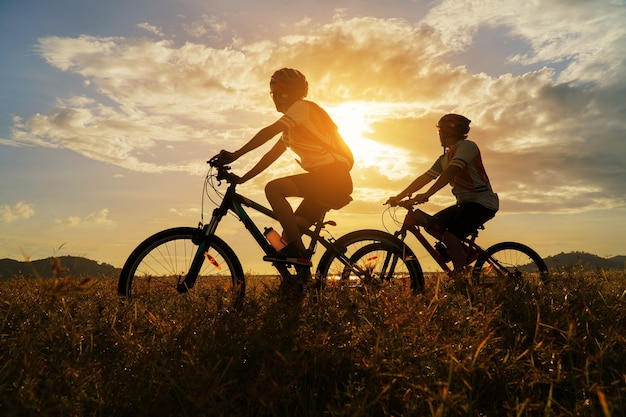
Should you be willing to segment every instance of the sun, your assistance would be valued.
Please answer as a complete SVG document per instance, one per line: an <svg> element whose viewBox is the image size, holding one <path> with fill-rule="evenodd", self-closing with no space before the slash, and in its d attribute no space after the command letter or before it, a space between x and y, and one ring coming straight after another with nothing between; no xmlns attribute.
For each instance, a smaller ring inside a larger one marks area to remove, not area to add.
<svg viewBox="0 0 626 417"><path fill-rule="evenodd" d="M351 138L362 138L369 128L368 122L366 118L367 111L367 105L364 103L349 102L351 103L344 103L332 109L332 115L335 122L338 126L340 133L349 144L351 144Z"/></svg>
<svg viewBox="0 0 626 417"><path fill-rule="evenodd" d="M366 137L370 131L371 115L375 111L371 103L359 102L347 102L333 108L328 109L335 123L337 124L339 132L353 152L355 159L360 166L367 166L376 165L384 145Z"/></svg>

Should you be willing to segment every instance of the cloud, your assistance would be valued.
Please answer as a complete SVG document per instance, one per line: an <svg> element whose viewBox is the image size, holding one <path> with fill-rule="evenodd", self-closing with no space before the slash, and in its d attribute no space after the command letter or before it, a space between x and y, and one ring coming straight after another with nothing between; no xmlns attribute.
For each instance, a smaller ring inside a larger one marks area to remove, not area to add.
<svg viewBox="0 0 626 417"><path fill-rule="evenodd" d="M197 20L195 20L190 23L183 24L183 28L186 33L193 38L205 38L214 41L222 39L222 35L228 28L228 23L221 21L214 16L204 14Z"/></svg>
<svg viewBox="0 0 626 417"><path fill-rule="evenodd" d="M110 211L106 208L101 209L101 210L91 213L84 217L76 216L70 216L63 219L59 219L55 220L56 224L75 227L76 226L84 226L95 225L110 224L114 222L108 218L109 212Z"/></svg>
<svg viewBox="0 0 626 417"><path fill-rule="evenodd" d="M164 37L165 35L162 31L162 29L152 25L146 22L137 25L137 28L138 27L151 33L160 37Z"/></svg>
<svg viewBox="0 0 626 417"><path fill-rule="evenodd" d="M4 205L0 206L0 219L5 223L10 223L14 221L23 219L27 219L35 215L35 211L33 205L21 201L12 206L8 205Z"/></svg>
<svg viewBox="0 0 626 417"><path fill-rule="evenodd" d="M93 94L60 98L51 112L14 119L12 138L1 140L6 144L70 149L92 159L143 172L198 172L198 152L240 146L260 128L278 117L267 97L267 76L277 67L288 66L300 68L310 80L310 98L339 113L343 103L361 103L362 119L367 122L366 137L381 144L372 156L354 169L355 183L364 198L378 199L380 187L403 189L410 177L425 171L441 151L432 127L444 112L464 113L473 120L470 136L479 143L490 176L508 211L548 211L589 210L623 205L626 144L620 139L626 136L626 87L624 21L625 7L609 2L601 6L584 2L543 1L522 3L508 0L504 3L443 1L419 21L347 16L342 12L326 23L307 19L281 26L277 36L250 40L236 36L229 24L207 14L184 25L189 39L160 39L90 36L41 38L36 49L52 67L82 76ZM471 72L465 65L453 64L453 57L471 48L479 30L498 31L514 42L502 42L502 49L476 52L496 54L503 64L514 62L522 69L519 73ZM147 22L140 25L153 34L161 31ZM510 50L510 45L527 45L527 50ZM233 35L230 42L224 42L226 32Z"/></svg>
<svg viewBox="0 0 626 417"><path fill-rule="evenodd" d="M459 51L471 45L474 36L480 27L505 27L511 37L522 39L531 47L526 51L519 51L510 55L507 59L527 65L542 63L549 65L565 62L566 66L558 81L582 83L589 82L605 83L608 75L610 80L614 76L623 77L624 59L616 59L623 55L626 29L622 23L626 17L626 11L623 2L615 1L606 2L601 5L594 2L572 2L565 0L547 0L528 2L519 2L512 0L507 0L496 2L482 2L449 0L443 2L429 12L425 19L434 27L445 45L452 49Z"/></svg>

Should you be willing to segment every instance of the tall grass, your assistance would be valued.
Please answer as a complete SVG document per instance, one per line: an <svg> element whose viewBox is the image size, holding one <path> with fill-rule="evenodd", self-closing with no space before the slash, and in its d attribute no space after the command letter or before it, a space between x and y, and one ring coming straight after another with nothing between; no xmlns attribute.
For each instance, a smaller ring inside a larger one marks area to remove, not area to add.
<svg viewBox="0 0 626 417"><path fill-rule="evenodd" d="M11 416L413 416L623 416L626 405L626 274L573 270L552 275L549 284L539 287L510 284L497 287L458 289L441 276L432 276L427 294L413 297L401 286L386 286L358 291L334 287L296 304L285 301L270 284L251 285L242 312L226 312L190 293L183 296L172 291L151 299L121 303L116 294L116 279L72 279L33 280L17 277L0 283L0 415Z"/></svg>

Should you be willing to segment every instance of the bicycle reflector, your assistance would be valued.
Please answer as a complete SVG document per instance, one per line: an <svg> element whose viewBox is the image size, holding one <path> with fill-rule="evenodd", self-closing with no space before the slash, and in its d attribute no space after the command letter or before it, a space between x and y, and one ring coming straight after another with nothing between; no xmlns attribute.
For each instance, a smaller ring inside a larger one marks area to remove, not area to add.
<svg viewBox="0 0 626 417"><path fill-rule="evenodd" d="M208 251L204 253L205 258L214 266L219 270L223 269L221 267L221 266L214 257L211 256L208 252Z"/></svg>

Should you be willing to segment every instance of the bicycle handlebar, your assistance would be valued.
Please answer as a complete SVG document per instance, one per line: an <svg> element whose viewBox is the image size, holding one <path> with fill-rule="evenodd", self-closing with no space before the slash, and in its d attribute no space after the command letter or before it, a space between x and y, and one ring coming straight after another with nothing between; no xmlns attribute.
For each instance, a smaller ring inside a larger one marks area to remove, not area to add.
<svg viewBox="0 0 626 417"><path fill-rule="evenodd" d="M416 202L410 199L399 201L393 201L386 203L393 207L399 206L407 210L412 218L413 224L424 227L427 231L430 230L434 230L439 227L437 220L431 215L416 207L414 207L418 205L423 203L421 202Z"/></svg>
<svg viewBox="0 0 626 417"><path fill-rule="evenodd" d="M223 180L230 184L238 183L240 177L230 172L231 167L227 165L222 165L217 157L215 157L206 162L212 167L217 169L217 173L216 177L219 182Z"/></svg>
<svg viewBox="0 0 626 417"><path fill-rule="evenodd" d="M410 200L403 200L398 203L399 206L404 208L408 210L412 210L414 206L418 204L418 203L411 202Z"/></svg>
<svg viewBox="0 0 626 417"><path fill-rule="evenodd" d="M404 208L408 210L412 210L414 205L418 204L420 204L415 202L411 202L411 200L404 200L400 201L395 201L387 203L392 207L394 207L398 206Z"/></svg>

